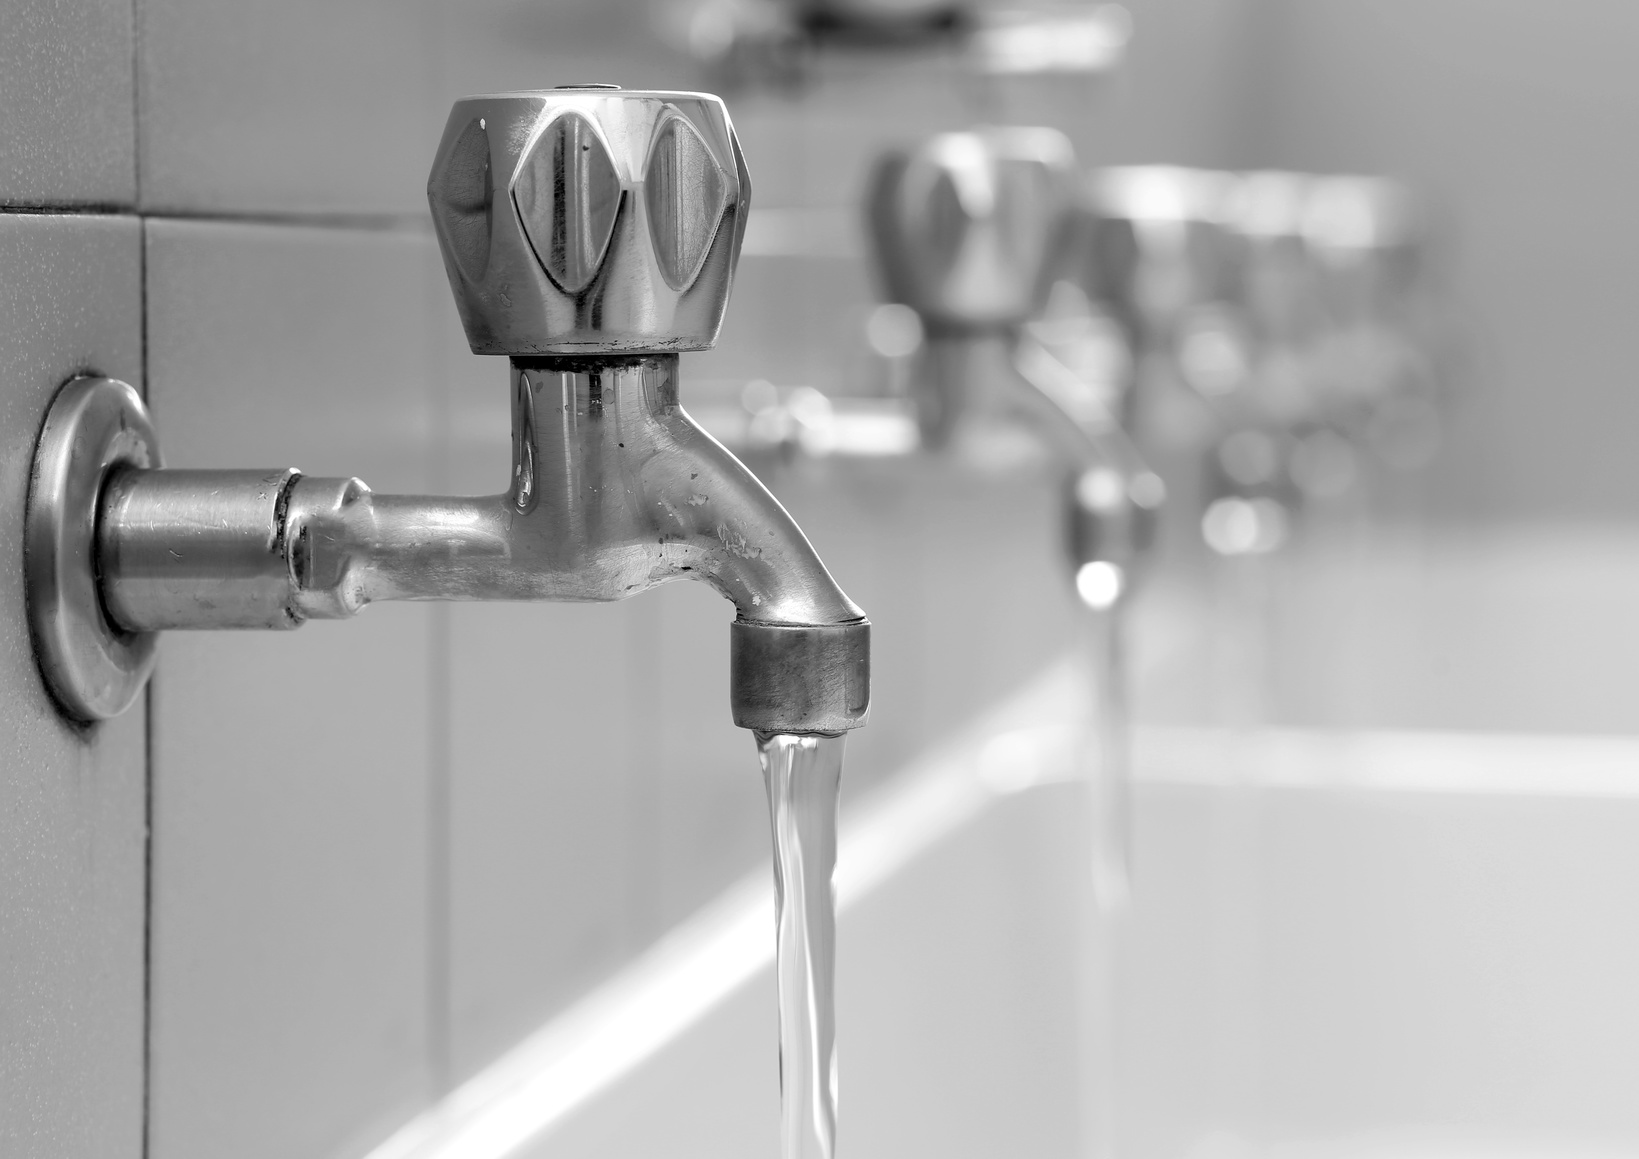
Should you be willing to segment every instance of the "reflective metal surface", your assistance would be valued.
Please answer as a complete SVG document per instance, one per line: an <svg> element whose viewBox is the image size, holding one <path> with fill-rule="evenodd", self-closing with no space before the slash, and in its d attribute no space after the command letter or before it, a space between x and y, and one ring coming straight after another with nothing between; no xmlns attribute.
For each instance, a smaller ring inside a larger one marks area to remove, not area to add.
<svg viewBox="0 0 1639 1159"><path fill-rule="evenodd" d="M70 380L52 402L37 446L26 514L24 552L30 625L43 676L65 710L78 719L92 721L118 716L136 700L155 663L155 638L152 633L126 630L112 622L104 612L97 582L96 534L100 499L107 480L123 471L160 465L157 441L140 397L130 385L111 379L89 377Z"/></svg>
<svg viewBox="0 0 1639 1159"><path fill-rule="evenodd" d="M930 333L991 331L1019 325L1041 311L1066 234L1068 209L1073 192L1073 150L1064 134L1048 128L988 128L934 136L913 151L888 154L877 166L869 196L868 219L879 274L888 298L916 309Z"/></svg>
<svg viewBox="0 0 1639 1159"><path fill-rule="evenodd" d="M838 624L808 626L751 622L740 618L731 625L730 685L734 724L766 734L778 732L834 732L856 727L865 721L870 702L870 623L862 620Z"/></svg>
<svg viewBox="0 0 1639 1159"><path fill-rule="evenodd" d="M588 86L473 97L456 102L432 167L427 194L451 285L473 353L506 355L701 350L714 344L729 295L750 201L750 179L727 113L719 98L700 93L636 92Z"/></svg>
<svg viewBox="0 0 1639 1159"><path fill-rule="evenodd" d="M103 603L110 618L129 631L150 632L168 627L289 629L303 622L292 602L289 564L285 550L285 515L297 471L169 470L119 471L105 487L97 540L97 562Z"/></svg>
<svg viewBox="0 0 1639 1159"><path fill-rule="evenodd" d="M379 599L616 601L672 579L700 579L736 606L733 697L737 724L788 731L835 731L863 724L868 706L870 626L835 583L801 531L757 479L691 421L678 403L675 354L620 360L538 359L513 361L514 458L511 489L502 495L471 498L376 495L357 479L314 478L291 472L131 471L112 490L101 536L105 602L128 631L233 627L291 627L313 618L342 618Z"/></svg>
<svg viewBox="0 0 1639 1159"><path fill-rule="evenodd" d="M749 182L721 101L703 94L635 93L584 85L573 89L473 98L456 103L428 188L439 239L473 350L512 357L513 470L507 493L479 498L375 495L360 479L306 477L295 471L161 471L142 404L124 384L69 388L41 446L35 609L49 673L71 711L90 718L120 712L148 673L154 631L181 628L291 628L311 618L344 618L376 600L618 600L674 579L702 579L736 605L731 698L737 724L773 732L836 732L864 724L869 704L869 624L827 572L801 530L750 472L692 421L679 404L676 351L711 346L727 299L749 199ZM83 437L55 433L69 419L87 426ZM112 463L131 467L104 483Z"/></svg>

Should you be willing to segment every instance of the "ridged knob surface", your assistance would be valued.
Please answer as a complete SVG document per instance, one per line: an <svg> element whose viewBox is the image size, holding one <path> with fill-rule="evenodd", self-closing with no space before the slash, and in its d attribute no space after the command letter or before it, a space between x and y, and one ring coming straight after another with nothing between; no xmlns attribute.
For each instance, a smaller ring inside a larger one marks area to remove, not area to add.
<svg viewBox="0 0 1639 1159"><path fill-rule="evenodd" d="M1074 154L1066 136L1048 128L989 128L934 136L913 150L887 155L877 166L870 198L870 227L879 271L888 296L917 310L932 327L971 332L1020 324L1040 312L1061 260L1074 186Z"/></svg>
<svg viewBox="0 0 1639 1159"><path fill-rule="evenodd" d="M709 94L618 90L591 86L471 97L455 103L432 168L428 192L434 225L469 342L474 353L516 355L662 352L706 349L715 342L729 295L749 207L750 180L724 104Z"/></svg>

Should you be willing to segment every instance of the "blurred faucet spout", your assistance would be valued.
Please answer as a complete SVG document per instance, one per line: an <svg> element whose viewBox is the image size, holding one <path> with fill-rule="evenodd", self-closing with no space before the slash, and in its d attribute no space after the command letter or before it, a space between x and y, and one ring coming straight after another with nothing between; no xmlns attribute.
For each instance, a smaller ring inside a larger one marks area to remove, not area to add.
<svg viewBox="0 0 1639 1159"><path fill-rule="evenodd" d="M546 357L513 360L513 476L507 493L477 499L375 495L353 480L297 479L286 520L299 608L304 617L345 617L367 602L388 599L615 601L680 578L705 581L733 603L742 620L808 626L856 622L865 617L837 585L802 532L771 494L736 459L696 426L677 401L677 355L649 355L611 361Z"/></svg>

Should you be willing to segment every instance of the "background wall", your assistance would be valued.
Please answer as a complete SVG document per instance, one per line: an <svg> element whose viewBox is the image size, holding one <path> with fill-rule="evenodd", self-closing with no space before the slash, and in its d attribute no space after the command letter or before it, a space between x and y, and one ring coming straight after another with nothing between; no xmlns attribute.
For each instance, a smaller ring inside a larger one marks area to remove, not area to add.
<svg viewBox="0 0 1639 1159"><path fill-rule="evenodd" d="M641 0L478 3L164 0L5 0L0 41L0 414L0 543L13 562L0 580L0 1078L0 1149L8 1154L137 1156L240 1156L357 1155L763 855L765 822L750 741L728 724L722 684L694 674L725 671L727 607L691 585L609 608L388 608L281 637L205 635L167 639L148 710L85 733L56 720L29 658L20 596L20 522L29 446L53 389L75 370L96 369L145 385L173 465L283 465L362 476L379 489L499 489L507 457L502 368L466 354L425 219L423 178L453 96L594 79L652 87L703 83L651 6ZM1621 56L1639 20L1621 0L1532 5L1512 0L1135 0L1133 58L1123 78L1062 113L1091 158L1398 172L1432 191L1453 229L1446 268L1465 349L1462 402L1430 504L1443 524L1631 519L1636 491L1627 365L1636 172L1625 138L1639 84ZM851 743L850 791L884 776L936 733L1020 683L1063 645L1049 478L1025 473L1001 483L928 472L853 474L815 467L777 476L778 489L879 630L877 723ZM851 367L870 286L850 224L866 165L878 147L971 117L956 88L912 71L857 65L831 71L805 93L731 96L764 211L800 208L840 243L749 255L720 351L684 363L700 399L763 375L789 385ZM991 551L951 555L974 525L1002 530Z"/></svg>
<svg viewBox="0 0 1639 1159"><path fill-rule="evenodd" d="M1342 0L1266 0L1256 18L1243 117L1248 163L1400 174L1430 195L1450 232L1445 263L1457 329L1466 343L1458 416L1434 495L1435 508L1446 518L1498 520L1630 520L1639 501L1639 461L1631 442L1639 407L1628 321L1639 307L1639 234L1631 222L1639 194L1639 155L1623 137L1639 110L1639 84L1626 53L1639 35L1639 9L1616 1L1541 5L1454 0L1359 3Z"/></svg>
<svg viewBox="0 0 1639 1159"><path fill-rule="evenodd" d="M144 379L140 228L130 212L134 199L133 33L128 3L87 3L69 10L50 3L8 4L0 20L0 203L74 208L71 214L0 213L0 604L0 1151L8 1155L139 1155L142 1147L143 1101L147 721L141 707L104 729L86 731L63 722L37 676L25 613L22 530L34 442L48 403L64 380L86 370L117 375L141 388Z"/></svg>

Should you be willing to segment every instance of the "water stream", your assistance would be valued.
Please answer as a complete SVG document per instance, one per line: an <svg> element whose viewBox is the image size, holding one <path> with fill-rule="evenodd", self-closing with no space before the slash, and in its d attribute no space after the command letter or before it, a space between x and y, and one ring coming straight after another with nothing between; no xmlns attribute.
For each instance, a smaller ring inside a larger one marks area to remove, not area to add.
<svg viewBox="0 0 1639 1159"><path fill-rule="evenodd" d="M1130 899L1132 843L1132 743L1122 638L1123 610L1086 608L1082 610L1083 654L1091 693L1081 754L1081 774L1087 807L1088 871L1087 910L1081 922L1080 985L1082 1159L1112 1159L1117 1150L1117 1013L1119 1006L1117 961L1123 921Z"/></svg>
<svg viewBox="0 0 1639 1159"><path fill-rule="evenodd" d="M760 757L768 794L774 849L780 1059L782 1159L833 1159L835 1140L837 1081L834 1016L835 904L833 881L837 843L837 806L845 736L774 734L758 736Z"/></svg>
<svg viewBox="0 0 1639 1159"><path fill-rule="evenodd" d="M1128 676L1122 632L1125 609L1082 609L1083 656L1091 692L1087 722L1088 742L1081 747L1082 778L1088 791L1091 867L1095 905L1104 912L1120 913L1129 901L1132 846L1132 736L1127 691Z"/></svg>

